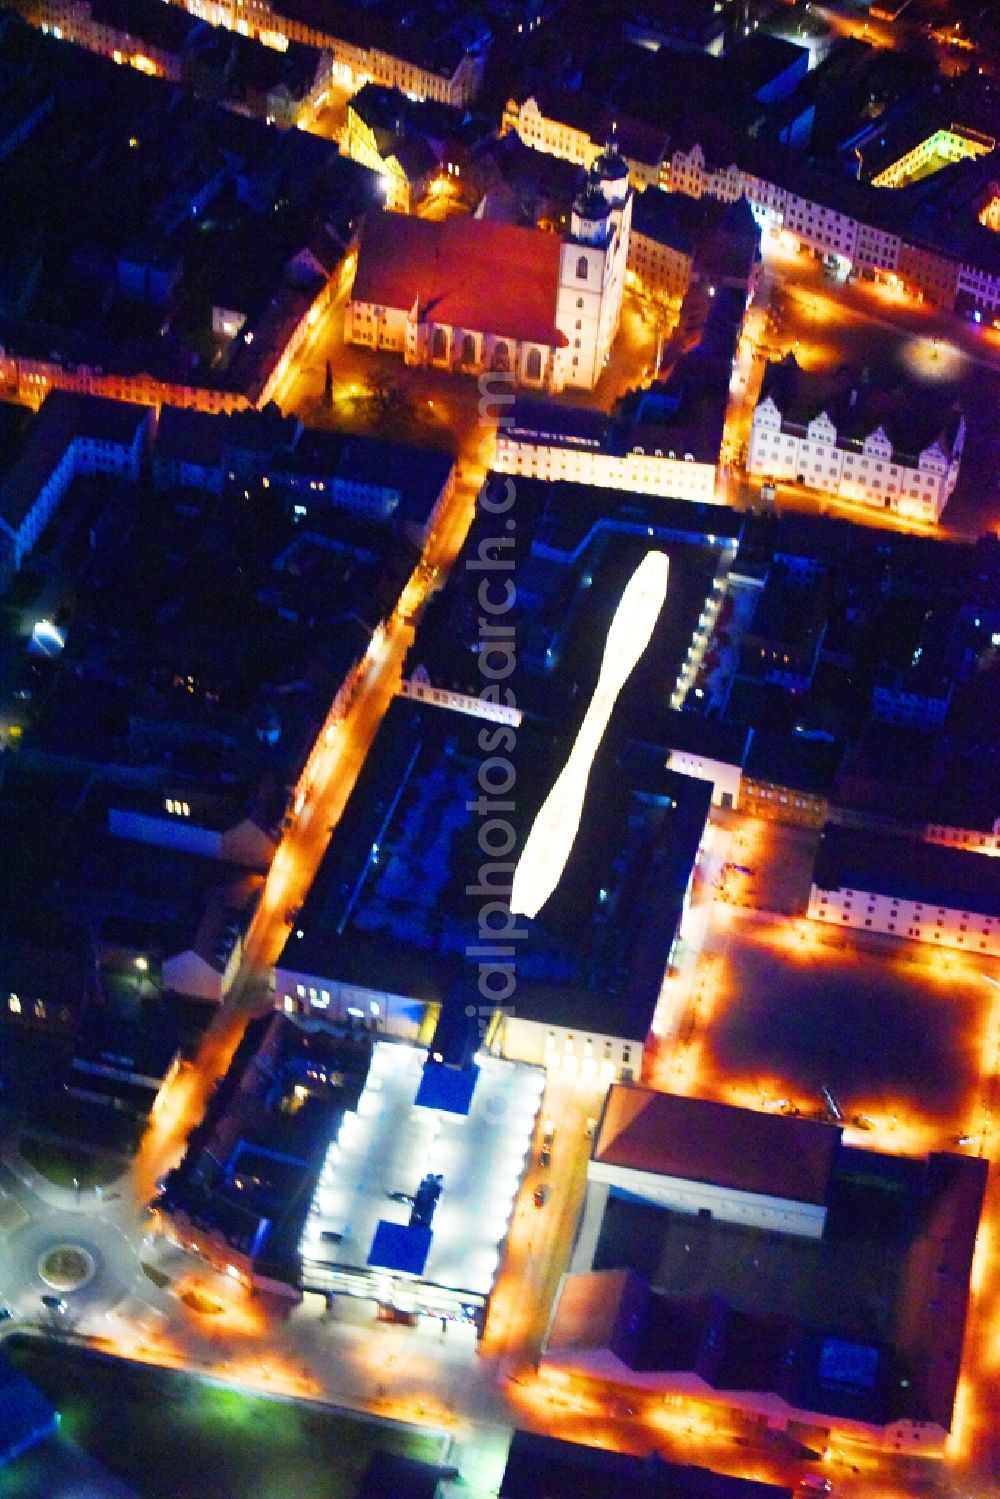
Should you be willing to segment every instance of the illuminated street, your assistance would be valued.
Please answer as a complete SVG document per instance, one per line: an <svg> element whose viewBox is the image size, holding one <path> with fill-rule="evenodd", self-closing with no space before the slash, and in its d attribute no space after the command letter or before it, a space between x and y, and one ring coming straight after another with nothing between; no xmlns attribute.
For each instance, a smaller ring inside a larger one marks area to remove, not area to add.
<svg viewBox="0 0 1000 1499"><path fill-rule="evenodd" d="M993 997L960 959L928 962L922 953L835 946L797 918L813 841L761 823L728 819L715 828L711 865L718 873L732 850L755 874L701 891L702 946L664 993L674 1016L654 1059L652 1076L663 1087L763 1108L821 1109L820 1085L831 1087L848 1116L863 1121L847 1135L861 1145L913 1153L949 1148L958 1134L981 1133L990 1123L980 1112L983 1027ZM332 1324L310 1301L281 1328L268 1317L245 1320L231 1288L211 1274L200 1277L232 1307L223 1340L190 1311L178 1322L178 1308L128 1342L135 1353L164 1362L213 1362L229 1377L260 1387L315 1394L350 1406L457 1432L462 1440L510 1421L629 1451L658 1450L687 1461L696 1432L702 1458L725 1471L794 1482L802 1467L771 1445L753 1446L742 1431L720 1429L718 1411L693 1405L675 1410L609 1389L567 1389L533 1373L561 1275L566 1268L585 1184L589 1121L599 1113L600 1094L552 1079L541 1112L557 1129L551 1169L533 1163L522 1186L482 1348L373 1325L346 1309ZM182 1071L145 1143L134 1173L137 1202L145 1199L201 1114L211 1083L225 1068L248 1013L269 1003L265 978L288 933L288 914L301 904L396 685L412 635L412 623L396 615L370 658L353 704L320 748L311 785L275 859L236 987L210 1031L196 1069ZM448 433L460 448L461 475L454 500L407 592L417 613L435 567L447 573L467 530L486 452L473 386L379 359L431 432ZM851 312L844 315L811 266L797 264L783 279L790 293L777 344L816 339L821 316L829 318L825 359L885 341L869 289L852 289ZM989 1379L1000 1382L992 1328L1000 1318L980 1269L954 1458L987 1473L993 1436L989 1422L976 1417ZM335 401L347 411L371 376L374 356L339 343L342 297L288 376L284 401L316 413L326 357L333 362ZM845 1496L904 1496L926 1465L902 1467L837 1439L827 1468ZM994 1184L979 1262L1000 1239ZM323 1353L332 1337L340 1350L339 1375L331 1380ZM246 1340L269 1349L265 1365L237 1351ZM963 357L948 372L968 382L971 360ZM977 378L1000 362L988 351L975 366ZM546 1184L544 1206L534 1206L534 1190ZM839 999L830 999L833 975L843 984ZM914 308L914 330L932 325ZM872 992L883 994L880 1010L871 1010ZM884 1043L890 1021L898 1041Z"/></svg>
<svg viewBox="0 0 1000 1499"><path fill-rule="evenodd" d="M384 0L347 4L11 0L0 26L2 261L0 280L0 1428L1 1499L590 1499L731 1499L730 1477L838 1499L1000 1498L1000 0L668 0L652 6Z"/></svg>
<svg viewBox="0 0 1000 1499"><path fill-rule="evenodd" d="M700 954L692 954L689 971L677 977L669 1030L651 1056L648 1078L655 1086L759 1109L824 1114L821 1086L827 1086L844 1111L845 1141L867 1148L908 1155L958 1148L999 1160L995 1112L1000 1059L1000 992L994 970L956 952L930 952L923 946L833 933L795 914L804 898L801 869L796 876L795 844L802 844L803 832L725 814L713 831L719 851L753 871L700 894L710 913ZM993 1495L1000 1446L991 1412L1000 1396L1000 1361L996 1330L1000 1322L1000 1293L996 1275L1000 1195L992 1173L976 1253L959 1414L935 1492ZM853 1443L837 1439L830 1445L838 1492L906 1496L922 1465L868 1455ZM868 1478L842 1471L853 1464Z"/></svg>

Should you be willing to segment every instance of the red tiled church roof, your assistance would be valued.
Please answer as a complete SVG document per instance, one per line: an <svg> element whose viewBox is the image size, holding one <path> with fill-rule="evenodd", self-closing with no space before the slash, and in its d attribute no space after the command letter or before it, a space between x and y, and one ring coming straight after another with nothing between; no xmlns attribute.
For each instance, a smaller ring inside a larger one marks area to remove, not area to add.
<svg viewBox="0 0 1000 1499"><path fill-rule="evenodd" d="M359 302L408 310L418 301L422 320L554 347L564 347L568 341L555 325L562 240L542 231L461 216L439 222L381 211L367 220L362 236L352 299Z"/></svg>

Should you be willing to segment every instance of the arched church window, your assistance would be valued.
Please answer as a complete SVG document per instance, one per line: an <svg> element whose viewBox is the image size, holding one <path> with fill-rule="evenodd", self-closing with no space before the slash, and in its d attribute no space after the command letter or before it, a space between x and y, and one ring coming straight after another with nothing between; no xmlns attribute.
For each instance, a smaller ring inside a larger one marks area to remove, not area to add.
<svg viewBox="0 0 1000 1499"><path fill-rule="evenodd" d="M474 336L471 334L466 334L463 338L461 348L461 359L463 364L470 365L476 363L476 345Z"/></svg>
<svg viewBox="0 0 1000 1499"><path fill-rule="evenodd" d="M541 378L541 354L538 348L531 348L527 355L525 368L526 378L532 380L537 380Z"/></svg>
<svg viewBox="0 0 1000 1499"><path fill-rule="evenodd" d="M508 346L505 342L499 342L494 347L491 366L494 371L508 371L510 368L510 358Z"/></svg>
<svg viewBox="0 0 1000 1499"><path fill-rule="evenodd" d="M440 326L435 326L432 337L431 354L432 359L444 359L447 354L447 334L445 329Z"/></svg>
<svg viewBox="0 0 1000 1499"><path fill-rule="evenodd" d="M588 273L588 261L586 257L581 255L578 259L576 269L576 274L579 279L587 279Z"/></svg>

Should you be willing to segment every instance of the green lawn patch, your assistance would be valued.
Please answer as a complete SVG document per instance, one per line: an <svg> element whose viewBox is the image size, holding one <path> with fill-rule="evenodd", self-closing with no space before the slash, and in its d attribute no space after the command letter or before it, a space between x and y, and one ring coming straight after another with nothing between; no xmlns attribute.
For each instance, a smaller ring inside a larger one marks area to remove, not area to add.
<svg viewBox="0 0 1000 1499"><path fill-rule="evenodd" d="M81 1191L88 1191L97 1186L104 1187L121 1176L126 1165L119 1156L106 1152L85 1152L68 1145L25 1133L19 1143L20 1153L29 1164L55 1186L73 1189L76 1183Z"/></svg>
<svg viewBox="0 0 1000 1499"><path fill-rule="evenodd" d="M5 1345L10 1358L61 1411L64 1427L86 1452L145 1499L347 1499L353 1499L372 1451L384 1448L430 1462L440 1454L440 1437L401 1426L373 1422L303 1404L248 1395L182 1374L95 1355L80 1349L48 1344L38 1339L14 1338ZM21 1499L51 1499L56 1489L39 1472L45 1452L41 1447L0 1472L0 1496Z"/></svg>

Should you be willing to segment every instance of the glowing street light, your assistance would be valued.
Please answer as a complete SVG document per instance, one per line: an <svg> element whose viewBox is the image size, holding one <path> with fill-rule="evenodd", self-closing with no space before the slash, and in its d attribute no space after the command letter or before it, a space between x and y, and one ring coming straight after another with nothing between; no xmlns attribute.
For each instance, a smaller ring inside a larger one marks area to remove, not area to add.
<svg viewBox="0 0 1000 1499"><path fill-rule="evenodd" d="M522 913L533 919L559 883L578 829L591 768L618 696L647 645L666 597L670 559L662 552L649 552L628 581L609 630L597 685L569 757L538 814L527 839L513 876L510 907L512 914Z"/></svg>

